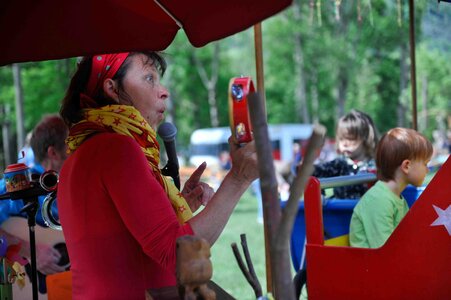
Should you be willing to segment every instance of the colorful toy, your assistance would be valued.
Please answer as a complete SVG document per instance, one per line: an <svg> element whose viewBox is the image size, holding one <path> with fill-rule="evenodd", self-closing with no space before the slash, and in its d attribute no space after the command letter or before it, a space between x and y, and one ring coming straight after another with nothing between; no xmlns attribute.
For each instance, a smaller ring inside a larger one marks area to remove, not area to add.
<svg viewBox="0 0 451 300"><path fill-rule="evenodd" d="M252 126L250 120L247 101L248 94L255 92L255 89L251 77L237 77L231 79L229 85L229 114L231 131L239 143L245 143L249 142L253 139L252 134Z"/></svg>
<svg viewBox="0 0 451 300"><path fill-rule="evenodd" d="M26 165L22 163L12 164L5 169L4 174L6 189L9 192L14 192L26 189L30 187L30 173L29 169Z"/></svg>

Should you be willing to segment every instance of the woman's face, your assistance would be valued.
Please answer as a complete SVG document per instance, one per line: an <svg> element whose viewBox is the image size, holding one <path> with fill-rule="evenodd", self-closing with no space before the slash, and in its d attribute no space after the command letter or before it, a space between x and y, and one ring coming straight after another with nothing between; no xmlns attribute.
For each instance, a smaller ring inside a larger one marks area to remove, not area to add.
<svg viewBox="0 0 451 300"><path fill-rule="evenodd" d="M161 85L159 72L148 58L142 54L138 54L129 58L131 61L123 81L124 92L128 95L127 104L133 105L142 115L152 128L156 130L159 124L163 121L166 108L166 100L169 96L169 93L165 87Z"/></svg>

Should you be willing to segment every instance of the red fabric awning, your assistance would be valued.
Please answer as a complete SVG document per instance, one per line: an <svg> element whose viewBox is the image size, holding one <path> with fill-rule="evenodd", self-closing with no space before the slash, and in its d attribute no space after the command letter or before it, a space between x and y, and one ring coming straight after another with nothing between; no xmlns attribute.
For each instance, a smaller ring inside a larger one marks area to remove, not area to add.
<svg viewBox="0 0 451 300"><path fill-rule="evenodd" d="M163 50L170 45L180 27L154 0L87 0L67 1L45 0L3 0L0 6L0 36L2 40L0 50L0 65L17 62L47 60L102 53L137 50ZM223 38L245 29L275 14L290 5L293 0L160 0L159 2L180 22L190 42L196 47L200 47L212 41Z"/></svg>

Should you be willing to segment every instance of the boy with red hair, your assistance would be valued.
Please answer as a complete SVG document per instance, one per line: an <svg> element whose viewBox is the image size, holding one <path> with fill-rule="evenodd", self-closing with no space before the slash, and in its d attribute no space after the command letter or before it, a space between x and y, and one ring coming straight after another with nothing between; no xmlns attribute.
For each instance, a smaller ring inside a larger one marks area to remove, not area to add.
<svg viewBox="0 0 451 300"><path fill-rule="evenodd" d="M388 131L379 142L376 151L376 161L378 180L374 186L365 193L354 209L350 226L350 243L352 247L377 248L382 246L408 211L408 205L401 193L407 185L421 186L428 171L427 165L431 158L433 150L431 142L415 130L403 128L395 128Z"/></svg>

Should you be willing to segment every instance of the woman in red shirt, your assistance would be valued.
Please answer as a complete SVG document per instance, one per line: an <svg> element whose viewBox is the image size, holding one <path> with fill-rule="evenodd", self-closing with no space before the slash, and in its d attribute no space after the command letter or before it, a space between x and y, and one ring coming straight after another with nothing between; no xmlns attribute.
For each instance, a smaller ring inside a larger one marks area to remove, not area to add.
<svg viewBox="0 0 451 300"><path fill-rule="evenodd" d="M160 84L160 78L164 73L167 64L157 52L134 52L92 56L82 60L68 90L61 109L61 115L71 129L67 141L70 154L61 171L58 192L58 207L70 257L73 280L73 299L145 299L145 290L151 288L156 289L175 285L176 239L181 236L195 234L213 244L221 233L241 196L257 176L257 163L254 142L241 148L230 139L232 166L216 193L207 185L198 180L207 165L203 164L193 173L181 193L159 170L159 150L155 130L164 117L169 92ZM205 208L195 216L191 214L205 203Z"/></svg>

